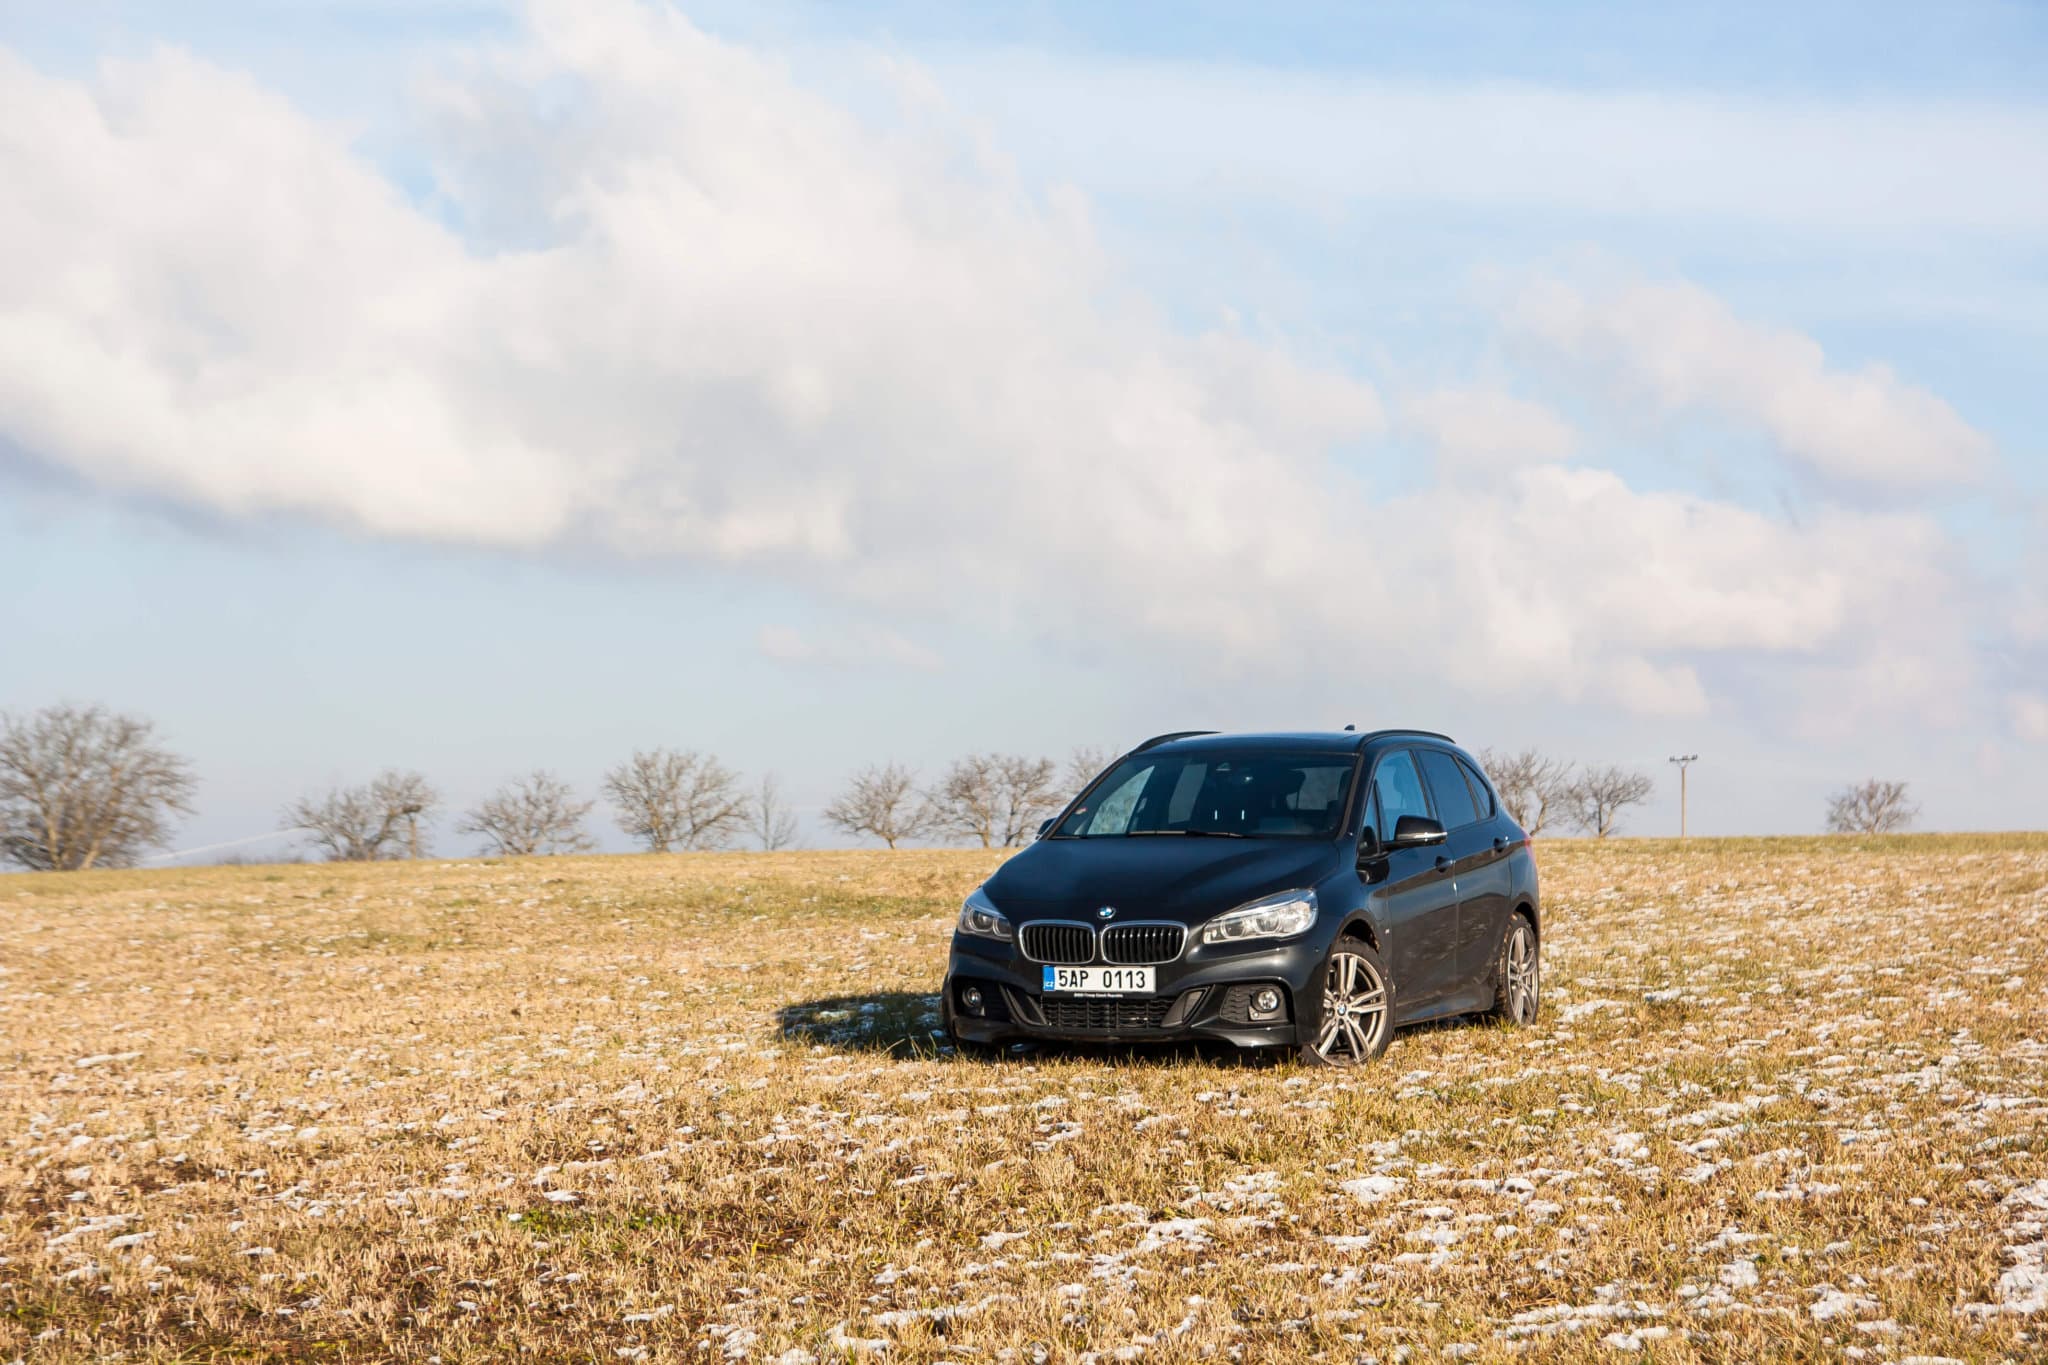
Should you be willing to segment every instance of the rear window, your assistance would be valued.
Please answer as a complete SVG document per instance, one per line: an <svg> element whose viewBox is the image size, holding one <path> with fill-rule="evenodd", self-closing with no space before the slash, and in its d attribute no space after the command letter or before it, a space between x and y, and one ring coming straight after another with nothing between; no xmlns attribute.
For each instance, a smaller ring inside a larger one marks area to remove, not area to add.
<svg viewBox="0 0 2048 1365"><path fill-rule="evenodd" d="M1491 818L1496 812L1494 797L1489 785L1481 774L1471 765L1460 759L1459 764L1464 771L1473 796L1478 806L1478 814L1481 819Z"/></svg>

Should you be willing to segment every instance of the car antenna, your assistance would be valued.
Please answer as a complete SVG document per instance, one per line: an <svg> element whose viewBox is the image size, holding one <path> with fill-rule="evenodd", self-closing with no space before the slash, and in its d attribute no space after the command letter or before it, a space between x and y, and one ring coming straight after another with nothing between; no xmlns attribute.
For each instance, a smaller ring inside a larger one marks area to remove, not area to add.
<svg viewBox="0 0 2048 1365"><path fill-rule="evenodd" d="M1356 727L1355 723L1348 723L1342 728L1347 732L1356 732Z"/></svg>

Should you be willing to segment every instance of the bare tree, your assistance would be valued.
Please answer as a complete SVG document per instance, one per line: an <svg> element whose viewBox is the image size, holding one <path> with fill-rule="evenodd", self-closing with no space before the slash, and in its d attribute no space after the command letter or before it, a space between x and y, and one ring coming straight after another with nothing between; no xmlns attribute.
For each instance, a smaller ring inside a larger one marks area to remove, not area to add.
<svg viewBox="0 0 2048 1365"><path fill-rule="evenodd" d="M797 817L783 799L777 779L772 774L763 777L747 808L747 826L762 850L771 851L789 848L795 846L798 830Z"/></svg>
<svg viewBox="0 0 2048 1365"><path fill-rule="evenodd" d="M1064 799L1070 800L1081 792L1107 768L1111 758L1100 748L1095 746L1077 746L1072 750L1062 776L1061 785L1064 790Z"/></svg>
<svg viewBox="0 0 2048 1365"><path fill-rule="evenodd" d="M440 795L420 773L388 769L366 786L334 789L321 798L302 798L283 811L285 824L305 830L314 845L324 851L329 861L367 861L408 857L418 859L427 848L422 829L430 825L441 803Z"/></svg>
<svg viewBox="0 0 2048 1365"><path fill-rule="evenodd" d="M1058 811L1065 801L1054 762L1046 758L1034 759L1013 755L999 758L997 771L1000 801L1002 847L1019 847L1035 836L1038 825Z"/></svg>
<svg viewBox="0 0 2048 1365"><path fill-rule="evenodd" d="M1509 815L1533 838L1569 807L1573 785L1572 764L1549 757L1530 747L1514 754L1499 754L1483 748L1478 755L1483 769L1492 780Z"/></svg>
<svg viewBox="0 0 2048 1365"><path fill-rule="evenodd" d="M983 847L1020 845L1044 817L1059 806L1055 764L1049 759L1009 755L970 755L956 762L928 799L939 828L979 839Z"/></svg>
<svg viewBox="0 0 2048 1365"><path fill-rule="evenodd" d="M0 856L34 870L76 870L132 866L146 850L164 844L173 826L173 816L190 814L189 800L196 786L188 762L155 744L153 723L138 717L113 714L100 707L58 705L21 717L0 713Z"/></svg>
<svg viewBox="0 0 2048 1365"><path fill-rule="evenodd" d="M547 771L539 770L505 785L465 814L457 831L484 837L485 851L510 856L527 856L591 851L595 846L583 824L595 801L576 801L573 788Z"/></svg>
<svg viewBox="0 0 2048 1365"><path fill-rule="evenodd" d="M915 772L892 763L880 767L870 766L855 774L848 787L827 808L824 815L827 822L849 834L877 837L892 849L902 840L932 831L936 823L934 811L917 790Z"/></svg>
<svg viewBox="0 0 2048 1365"><path fill-rule="evenodd" d="M1907 782L1871 779L1858 784L1843 788L1829 797L1827 827L1831 833L1891 833L1907 828L1919 813L1918 807L1909 800Z"/></svg>
<svg viewBox="0 0 2048 1365"><path fill-rule="evenodd" d="M1587 768L1570 786L1567 798L1573 821L1578 827L1601 838L1609 837L1617 828L1620 814L1626 807L1644 802L1655 788L1649 775L1611 765Z"/></svg>
<svg viewBox="0 0 2048 1365"><path fill-rule="evenodd" d="M926 797L935 828L946 833L978 838L983 848L992 846L999 818L996 761L993 755L970 755L955 762L937 786Z"/></svg>
<svg viewBox="0 0 2048 1365"><path fill-rule="evenodd" d="M650 852L723 848L746 827L748 802L737 774L723 766L715 757L684 750L639 751L605 775L602 788L614 807L621 829L644 842Z"/></svg>

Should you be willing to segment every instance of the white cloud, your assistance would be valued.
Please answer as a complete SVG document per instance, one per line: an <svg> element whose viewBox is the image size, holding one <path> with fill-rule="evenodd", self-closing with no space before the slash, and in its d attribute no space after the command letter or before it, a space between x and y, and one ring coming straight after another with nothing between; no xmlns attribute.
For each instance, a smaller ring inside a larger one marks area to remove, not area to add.
<svg viewBox="0 0 2048 1365"><path fill-rule="evenodd" d="M436 90L445 183L464 195L454 212L528 246L484 253L405 199L327 130L250 82L176 53L106 67L90 88L7 64L8 117L0 151L0 424L25 449L94 483L238 513L304 510L368 532L527 548L572 540L735 563L876 601L998 601L1033 589L1039 561L1095 566L1095 606L1170 619L1197 593L1223 631L1255 636L1271 589L1331 527L1316 491L1330 441L1379 427L1370 387L1230 336L1184 339L1119 292L1072 196L1032 197L988 150L935 115L878 133L794 85L771 61L707 37L665 8L547 1L520 44L456 66ZM1156 570L1178 563L1206 566L1204 583Z"/></svg>
<svg viewBox="0 0 2048 1365"><path fill-rule="evenodd" d="M889 124L863 123L761 55L706 36L668 9L614 0L541 0L518 40L450 62L432 88L438 196L429 210L405 197L331 130L255 84L175 51L106 67L87 85L0 60L0 437L85 483L233 515L310 514L370 534L533 550L569 545L709 561L881 612L935 613L1183 655L1215 670L1268 668L1277 656L1359 677L1393 665L1492 695L1593 698L1652 713L1694 713L1711 704L1700 661L1719 652L1856 662L1888 609L1947 583L1944 541L1924 520L1825 510L1800 527L1708 499L1632 489L1612 472L1558 465L1574 448L1570 428L1534 405L1482 390L1450 390L1405 404L1402 419L1459 461L1495 461L1497 478L1455 479L1381 503L1360 492L1358 444L1386 426L1372 386L1234 332L1183 336L1128 293L1072 192L1033 193L976 133L907 77L908 103ZM1940 402L1887 378L1828 373L1798 339L1759 335L1679 290L1700 338L1656 352L1683 402L1746 402L1805 457L1832 468L1881 435L1887 476L1959 444ZM769 626L757 644L783 662L937 661L887 629L807 635ZM1583 305L1546 315L1565 342L1634 340L1641 319ZM1755 343L1796 372L1788 387L1743 358Z"/></svg>
<svg viewBox="0 0 2048 1365"><path fill-rule="evenodd" d="M1527 463L1559 462L1570 458L1577 445L1577 435L1570 425L1543 405L1493 389L1456 387L1412 395L1401 404L1402 424L1427 439L1446 468L1480 472Z"/></svg>
<svg viewBox="0 0 2048 1365"><path fill-rule="evenodd" d="M1894 616L1955 599L1956 587L1941 532L1924 518L1830 510L1800 527L1733 505L1682 493L1637 491L1609 470L1542 465L1473 487L1451 483L1397 502L1375 522L1372 555L1413 566L1404 587L1427 585L1388 625L1438 621L1440 628L1424 637L1451 678L1474 691L1516 695L1533 688L1547 694L1611 701L1645 713L1690 714L1705 709L1708 699L1691 661L1716 654L1780 656L1801 667L1865 655L1886 637ZM1907 678L1897 700L1922 695Z"/></svg>
<svg viewBox="0 0 2048 1365"><path fill-rule="evenodd" d="M1508 308L1510 325L1563 353L1598 365L1628 393L1641 396L1666 413L1713 412L1764 431L1785 454L1830 480L1893 489L1933 489L1975 484L1992 470L1991 444L1941 399L1875 364L1853 372L1829 367L1820 344L1799 332L1743 322L1717 297L1690 283L1646 283L1590 292L1555 279L1533 283Z"/></svg>

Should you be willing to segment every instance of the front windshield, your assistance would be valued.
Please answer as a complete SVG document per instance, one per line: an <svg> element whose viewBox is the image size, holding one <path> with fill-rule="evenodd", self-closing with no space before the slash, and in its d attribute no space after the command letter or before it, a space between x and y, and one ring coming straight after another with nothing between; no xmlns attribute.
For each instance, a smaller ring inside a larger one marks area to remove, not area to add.
<svg viewBox="0 0 2048 1365"><path fill-rule="evenodd" d="M1187 752L1137 753L1123 760L1092 787L1082 801L1062 822L1052 837L1120 837L1168 835L1264 838L1327 838L1337 833L1355 767L1353 755L1338 753L1299 754L1201 749Z"/></svg>

